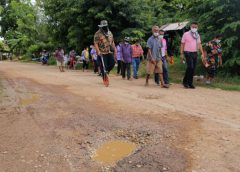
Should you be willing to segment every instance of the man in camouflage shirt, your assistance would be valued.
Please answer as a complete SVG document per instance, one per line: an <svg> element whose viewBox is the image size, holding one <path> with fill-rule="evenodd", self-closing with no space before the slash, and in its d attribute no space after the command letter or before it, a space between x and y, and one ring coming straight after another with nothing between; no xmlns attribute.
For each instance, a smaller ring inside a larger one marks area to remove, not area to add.
<svg viewBox="0 0 240 172"><path fill-rule="evenodd" d="M108 26L108 22L105 20L101 21L100 25L99 26L99 30L95 33L94 38L94 43L98 57L98 61L100 62L101 73L104 80L104 71L101 59L102 56L103 58L104 63L105 67L105 69L109 74L114 67L116 59L115 43L114 42L113 35L109 29Z"/></svg>

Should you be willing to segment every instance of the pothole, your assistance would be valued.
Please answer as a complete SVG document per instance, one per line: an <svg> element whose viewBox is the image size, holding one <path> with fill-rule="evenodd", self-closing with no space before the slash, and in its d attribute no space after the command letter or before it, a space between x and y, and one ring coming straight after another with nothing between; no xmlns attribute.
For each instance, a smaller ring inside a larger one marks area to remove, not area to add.
<svg viewBox="0 0 240 172"><path fill-rule="evenodd" d="M105 165L113 165L117 163L119 161L127 157L133 153L137 148L137 146L135 143L118 140L114 140L116 141L110 141L105 143L99 147L96 151L94 156L93 157L94 160L101 163Z"/></svg>
<svg viewBox="0 0 240 172"><path fill-rule="evenodd" d="M38 95L31 95L30 98L28 98L20 99L20 100L19 104L24 106L32 104L38 101L39 97Z"/></svg>

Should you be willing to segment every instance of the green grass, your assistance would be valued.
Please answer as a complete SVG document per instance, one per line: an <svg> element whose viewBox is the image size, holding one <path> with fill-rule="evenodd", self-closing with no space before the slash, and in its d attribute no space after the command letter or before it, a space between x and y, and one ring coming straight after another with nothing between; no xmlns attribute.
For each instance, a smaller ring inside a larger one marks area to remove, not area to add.
<svg viewBox="0 0 240 172"><path fill-rule="evenodd" d="M220 73L216 76L216 77L214 81L211 85L206 85L204 81L194 81L195 85L197 86L204 87L212 89L219 89L233 91L240 91L240 76L238 76L232 77L232 76ZM170 64L168 65L169 69L169 76L170 82L175 83L181 84L182 82L183 77L185 73L186 66L180 62L180 58L178 57L179 58L174 58L175 63L172 65ZM206 71L203 66L201 60L199 59L196 70L196 75L201 75L206 76ZM146 77L146 61L143 61L140 66L139 71L139 77ZM117 73L117 69L115 67L112 73L115 74Z"/></svg>
<svg viewBox="0 0 240 172"><path fill-rule="evenodd" d="M194 81L196 86L204 87L214 89L218 88L219 89L233 91L240 91L240 76L237 76L233 77L229 75L224 74L220 72L216 77L214 81L211 85L207 85L203 82L198 81ZM181 84L182 83L182 79L184 75L186 66L184 65L180 62L180 58L178 57L179 58L174 58L175 63L173 65L169 64L169 74L170 82L175 83ZM206 76L206 71L203 66L200 59L199 58L198 64L196 70L196 75L202 75ZM142 78L146 77L146 61L143 61L140 66L139 71L139 77L143 77ZM52 56L49 60L49 65L56 65L56 61ZM35 63L37 62L33 62L28 58L24 58L20 61L24 62L28 62ZM82 68L82 64L78 64L76 70L81 70ZM113 74L117 74L117 68L115 67L112 71ZM92 70L93 66L92 67L92 63L89 64L89 69Z"/></svg>
<svg viewBox="0 0 240 172"><path fill-rule="evenodd" d="M221 73L218 73L213 82L211 85L206 85L204 81L194 81L196 86L198 86L215 89L218 88L223 90L236 91L240 91L240 76L236 76L232 77L232 76ZM180 62L180 58L175 58L175 64L173 65L169 65L169 70L170 80L171 82L180 83L182 82L182 79L184 75L186 66L181 63ZM199 59L196 70L196 75L201 75L206 76L206 71L203 66L201 60Z"/></svg>

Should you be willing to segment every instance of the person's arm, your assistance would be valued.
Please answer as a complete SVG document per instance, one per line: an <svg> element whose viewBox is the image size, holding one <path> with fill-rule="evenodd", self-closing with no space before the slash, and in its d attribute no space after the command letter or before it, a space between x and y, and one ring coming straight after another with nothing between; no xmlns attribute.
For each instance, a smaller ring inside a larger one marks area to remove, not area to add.
<svg viewBox="0 0 240 172"><path fill-rule="evenodd" d="M112 43L112 47L114 50L114 59L116 63L117 60L117 53L116 48L114 40Z"/></svg>
<svg viewBox="0 0 240 172"><path fill-rule="evenodd" d="M152 43L150 39L147 41L148 52L147 59L152 63L154 63L154 59L152 53L152 46L153 48Z"/></svg>
<svg viewBox="0 0 240 172"><path fill-rule="evenodd" d="M97 55L100 56L101 56L101 51L100 53L99 47L97 43L94 43L96 50Z"/></svg>
<svg viewBox="0 0 240 172"><path fill-rule="evenodd" d="M148 60L152 63L154 64L155 62L152 55L152 51L149 47L148 52Z"/></svg>
<svg viewBox="0 0 240 172"><path fill-rule="evenodd" d="M131 56L131 60L133 57L133 50L132 46L129 47L131 47L130 52Z"/></svg>
<svg viewBox="0 0 240 172"><path fill-rule="evenodd" d="M123 55L123 46L120 46L120 50L121 54L120 52L121 57L120 57L122 62L124 62Z"/></svg>
<svg viewBox="0 0 240 172"><path fill-rule="evenodd" d="M185 43L181 43L181 47L180 51L181 55L181 60L183 64L184 58L184 51Z"/></svg>
<svg viewBox="0 0 240 172"><path fill-rule="evenodd" d="M142 47L140 45L141 52L141 56L143 60L144 58L144 52Z"/></svg>
<svg viewBox="0 0 240 172"><path fill-rule="evenodd" d="M202 59L204 59L204 53L203 48L201 43L199 43L199 47L201 54Z"/></svg>

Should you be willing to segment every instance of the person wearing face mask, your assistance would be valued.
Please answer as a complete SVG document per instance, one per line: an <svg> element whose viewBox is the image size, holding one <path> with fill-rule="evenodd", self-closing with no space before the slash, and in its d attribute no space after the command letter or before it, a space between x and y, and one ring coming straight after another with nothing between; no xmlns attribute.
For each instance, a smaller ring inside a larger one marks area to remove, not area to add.
<svg viewBox="0 0 240 172"><path fill-rule="evenodd" d="M184 88L196 89L195 88L195 86L193 84L193 78L195 71L195 70L197 63L198 50L200 49L202 55L202 59L204 58L204 54L203 50L199 33L197 32L198 28L198 23L196 22L192 22L191 25L191 30L187 32L185 32L182 38L181 43L181 48L180 53L181 51L181 57L182 63L186 63L187 68L186 69L185 75L183 80L183 84Z"/></svg>
<svg viewBox="0 0 240 172"><path fill-rule="evenodd" d="M207 77L206 84L211 84L211 83L214 78L216 74L217 70L218 67L222 66L222 53L221 40L222 36L221 35L217 35L212 41L208 42L205 49L206 53L206 59L203 60L203 62L207 72Z"/></svg>
<svg viewBox="0 0 240 172"><path fill-rule="evenodd" d="M140 60L142 58L143 60L143 54L144 52L140 44L140 41L138 40L137 39L134 45L132 45L132 46L133 53L132 58L133 56L132 61L134 74L133 78L136 79L138 79L138 72L140 64Z"/></svg>
<svg viewBox="0 0 240 172"><path fill-rule="evenodd" d="M159 36L159 32L160 30L158 26L154 26L153 25L152 30L153 35L148 39L147 44L148 49L147 60L147 74L146 81L145 85L148 86L149 82L150 75L154 73L154 72L158 74L159 74L160 79L162 88L168 88L168 86L164 84L163 79L163 75L162 62L161 57L162 59L161 52L161 48L163 47L162 42L162 41Z"/></svg>
<svg viewBox="0 0 240 172"><path fill-rule="evenodd" d="M109 82L108 75L110 72L114 67L116 60L116 49L112 32L111 32L108 27L108 23L106 20L102 20L99 26L99 30L95 33L94 38L94 46L95 46L98 57L98 60L100 65L101 73L103 78L103 82L106 87L109 86ZM105 70L104 72L104 67L102 66L105 66Z"/></svg>
<svg viewBox="0 0 240 172"><path fill-rule="evenodd" d="M167 56L168 58L167 49L167 42L165 38L164 37L164 32L165 34L164 30L160 30L160 36L159 36L162 41L162 44L163 46L161 50L162 54L163 70L163 76L164 84L169 85L168 69L168 61ZM159 84L159 74L155 73L155 80L156 84Z"/></svg>
<svg viewBox="0 0 240 172"><path fill-rule="evenodd" d="M133 53L132 48L129 42L129 37L125 37L124 42L124 43L125 44L121 45L122 64L122 68L121 72L122 74L122 78L125 79L126 75L126 70L127 72L127 79L130 80L131 78L131 71L132 55Z"/></svg>

